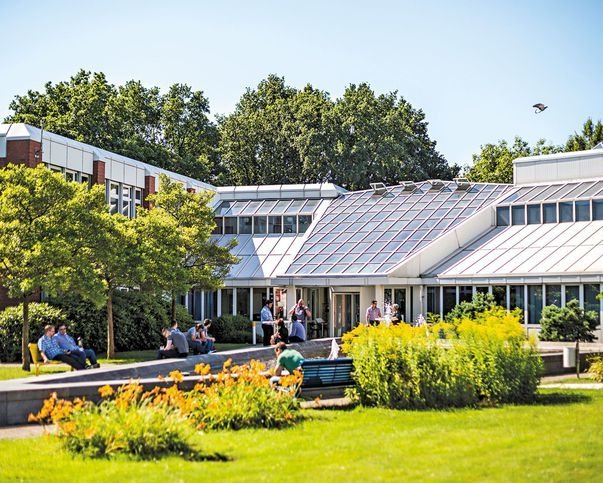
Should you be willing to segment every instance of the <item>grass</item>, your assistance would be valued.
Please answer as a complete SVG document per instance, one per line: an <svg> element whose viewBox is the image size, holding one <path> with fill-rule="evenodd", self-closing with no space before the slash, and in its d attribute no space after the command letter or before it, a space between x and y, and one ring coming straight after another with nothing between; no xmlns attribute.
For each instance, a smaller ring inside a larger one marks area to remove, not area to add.
<svg viewBox="0 0 603 483"><path fill-rule="evenodd" d="M308 411L310 419L296 427L281 431L253 430L201 434L198 440L204 451L226 455L231 460L224 462L210 461L192 462L173 457L154 462L135 462L122 459L106 461L76 459L62 450L55 437L0 441L0 471L3 481L66 481L77 475L78 481L140 481L151 482L194 481L330 481L407 481L411 480L448 481L599 481L603 470L603 391L557 391L542 391L538 404L494 408L447 411L400 411L358 408L350 411Z"/></svg>
<svg viewBox="0 0 603 483"><path fill-rule="evenodd" d="M157 351L153 350L145 351L133 351L117 353L115 358L110 360L100 357L98 361L101 365L112 364L122 364L147 361L156 359L157 355ZM33 365L32 366L32 371L28 372L21 370L21 363L12 363L10 364L0 364L0 380L14 379L35 376ZM40 375L66 372L69 371L68 366L62 364L60 365L44 365L40 367ZM231 344L223 343L216 346L218 352L241 348L250 347L250 345L244 344Z"/></svg>

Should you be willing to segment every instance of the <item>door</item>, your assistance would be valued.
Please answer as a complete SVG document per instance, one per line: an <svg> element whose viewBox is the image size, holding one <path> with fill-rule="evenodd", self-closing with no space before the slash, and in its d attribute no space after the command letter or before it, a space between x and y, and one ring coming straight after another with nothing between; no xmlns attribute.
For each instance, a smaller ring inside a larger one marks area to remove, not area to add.
<svg viewBox="0 0 603 483"><path fill-rule="evenodd" d="M360 318L360 293L354 293L333 293L334 307L334 311L333 315L334 319L334 331L333 336L338 337L351 330L358 325Z"/></svg>

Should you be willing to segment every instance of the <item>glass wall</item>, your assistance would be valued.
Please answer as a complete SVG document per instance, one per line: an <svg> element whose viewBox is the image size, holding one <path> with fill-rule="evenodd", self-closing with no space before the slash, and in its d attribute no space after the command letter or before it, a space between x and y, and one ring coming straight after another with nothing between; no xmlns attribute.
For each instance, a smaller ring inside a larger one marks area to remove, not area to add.
<svg viewBox="0 0 603 483"><path fill-rule="evenodd" d="M492 294L497 304L498 305L506 308L507 307L507 303L506 286L493 286L492 289Z"/></svg>
<svg viewBox="0 0 603 483"><path fill-rule="evenodd" d="M584 284L584 307L585 311L595 311L597 315L597 320L600 321L600 302L597 298L597 295L601 292L599 284Z"/></svg>
<svg viewBox="0 0 603 483"><path fill-rule="evenodd" d="M565 288L565 303L566 303L572 300L579 300L579 286L577 285L566 285Z"/></svg>
<svg viewBox="0 0 603 483"><path fill-rule="evenodd" d="M453 309L456 305L456 286L443 286L443 314L444 316Z"/></svg>
<svg viewBox="0 0 603 483"><path fill-rule="evenodd" d="M516 308L523 310L525 306L524 299L524 285L510 285L510 295L509 308L512 310Z"/></svg>
<svg viewBox="0 0 603 483"><path fill-rule="evenodd" d="M213 318L217 317L217 301L218 291L204 291L204 318Z"/></svg>
<svg viewBox="0 0 603 483"><path fill-rule="evenodd" d="M459 289L459 303L464 302L471 302L473 298L473 291L472 286L460 286Z"/></svg>
<svg viewBox="0 0 603 483"><path fill-rule="evenodd" d="M434 314L440 314L440 286L427 286L427 312Z"/></svg>
<svg viewBox="0 0 603 483"><path fill-rule="evenodd" d="M539 324L542 314L543 302L542 285L528 285L528 324Z"/></svg>
<svg viewBox="0 0 603 483"><path fill-rule="evenodd" d="M236 288L237 300L237 314L245 317L250 318L250 289L246 288Z"/></svg>
<svg viewBox="0 0 603 483"><path fill-rule="evenodd" d="M553 305L558 306L556 307L561 307L561 285L546 285L546 306Z"/></svg>

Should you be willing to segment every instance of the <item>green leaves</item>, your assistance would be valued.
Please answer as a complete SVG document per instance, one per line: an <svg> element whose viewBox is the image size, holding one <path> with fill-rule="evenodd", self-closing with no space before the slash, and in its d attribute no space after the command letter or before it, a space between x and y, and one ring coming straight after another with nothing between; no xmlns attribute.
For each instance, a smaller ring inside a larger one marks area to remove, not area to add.
<svg viewBox="0 0 603 483"><path fill-rule="evenodd" d="M595 311L586 311L580 307L578 300L571 300L562 308L553 305L545 307L542 312L542 318L540 322L542 329L539 335L541 340L577 342L592 342L595 338L593 332L596 328L598 323Z"/></svg>

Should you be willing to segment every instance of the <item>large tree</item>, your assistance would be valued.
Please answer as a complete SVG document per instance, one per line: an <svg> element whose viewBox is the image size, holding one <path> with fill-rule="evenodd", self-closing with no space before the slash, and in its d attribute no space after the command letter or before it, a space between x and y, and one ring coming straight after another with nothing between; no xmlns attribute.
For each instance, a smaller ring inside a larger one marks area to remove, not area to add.
<svg viewBox="0 0 603 483"><path fill-rule="evenodd" d="M22 166L10 165L0 171L0 284L6 288L10 296L21 301L23 306L22 351L23 369L29 371L30 365L28 345L29 340L29 300L40 289L50 294L70 290L92 297L100 289L91 266L81 254L90 244L88 235L93 216L106 209L102 189L86 190L83 185L67 182L59 175L41 166L33 169Z"/></svg>
<svg viewBox="0 0 603 483"><path fill-rule="evenodd" d="M569 137L565 147L566 151L575 151L591 149L598 144L603 142L603 124L600 120L595 123L589 117L584 124L580 133L575 133Z"/></svg>
<svg viewBox="0 0 603 483"><path fill-rule="evenodd" d="M213 209L208 205L214 193L208 191L197 193L186 192L182 185L161 174L158 193L148 198L154 207L149 213L141 209L141 219L143 224L140 229L152 254L154 246L160 249L162 241L173 248L169 251L164 270L157 266L153 275L151 287L170 293L172 300L172 319L175 320L176 297L192 288L213 289L220 287L232 264L239 262L229 251L237 244L234 240L224 246L218 245L209 237L215 226ZM148 229L159 222L165 227L173 226L172 230L178 234L181 247L177 247L178 240L169 241L169 229L164 236L157 230Z"/></svg>
<svg viewBox="0 0 603 483"><path fill-rule="evenodd" d="M14 113L6 118L6 122L22 122L37 126L43 126L50 131L199 179L210 181L216 167L217 133L215 125L209 118L209 102L202 91L194 91L189 85L173 84L164 95L155 87L147 88L138 81L130 81L121 86L110 84L103 73L81 70L67 81L62 81L55 84L48 82L42 92L30 90L24 95L17 95L9 106Z"/></svg>
<svg viewBox="0 0 603 483"><path fill-rule="evenodd" d="M429 139L424 113L415 109L395 92L376 96L368 84L350 85L341 98L333 101L326 92L315 89L309 85L300 91L285 84L285 79L271 74L254 89L247 89L236 106L235 112L220 119L220 153L226 168L227 181L234 184L267 184L324 182L329 181L353 189L368 188L370 182L381 181L392 184L404 179L449 178L458 173L458 167L450 167L435 149L435 142Z"/></svg>

